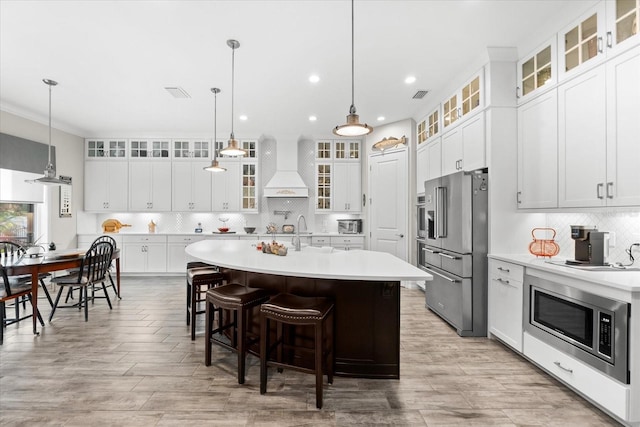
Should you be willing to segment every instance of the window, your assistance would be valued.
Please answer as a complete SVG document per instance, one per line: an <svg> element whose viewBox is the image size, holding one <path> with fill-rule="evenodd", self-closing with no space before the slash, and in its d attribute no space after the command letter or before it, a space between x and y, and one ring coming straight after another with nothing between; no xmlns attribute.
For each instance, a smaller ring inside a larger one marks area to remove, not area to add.
<svg viewBox="0 0 640 427"><path fill-rule="evenodd" d="M35 208L34 204L8 203L0 203L0 239L14 241L23 245L34 243L34 224Z"/></svg>

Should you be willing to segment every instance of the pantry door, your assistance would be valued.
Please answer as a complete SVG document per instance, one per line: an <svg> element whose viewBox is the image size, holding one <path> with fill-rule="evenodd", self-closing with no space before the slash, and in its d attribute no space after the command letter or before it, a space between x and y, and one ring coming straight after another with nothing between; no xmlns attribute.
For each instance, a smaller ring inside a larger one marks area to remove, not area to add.
<svg viewBox="0 0 640 427"><path fill-rule="evenodd" d="M408 228L408 173L407 149L400 149L393 152L388 152L381 154L374 154L369 157L370 172L369 179L369 193L370 243L369 247L372 250L390 253L403 260L408 262L408 240L407 236Z"/></svg>

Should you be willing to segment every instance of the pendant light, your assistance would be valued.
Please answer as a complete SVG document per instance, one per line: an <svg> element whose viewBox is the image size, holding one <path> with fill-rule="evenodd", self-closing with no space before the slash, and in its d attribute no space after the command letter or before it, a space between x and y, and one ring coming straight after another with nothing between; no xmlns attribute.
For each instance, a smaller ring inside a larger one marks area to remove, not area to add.
<svg viewBox="0 0 640 427"><path fill-rule="evenodd" d="M56 178L56 171L51 159L51 152L52 148L51 141L52 141L51 108L52 87L57 85L57 82L49 79L43 79L43 82L49 86L49 119L48 128L49 132L48 141L48 162L44 171L44 176L40 178L32 180L25 180L29 183L40 183L46 185L68 185L69 183L58 178Z"/></svg>
<svg viewBox="0 0 640 427"><path fill-rule="evenodd" d="M227 147L220 151L220 155L221 154L228 156L238 157L242 156L246 156L246 151L240 148L238 142L235 138L234 133L234 129L233 125L234 121L234 77L235 55L235 51L240 45L239 41L232 39L227 40L227 44L232 50L232 74L231 97L231 132Z"/></svg>
<svg viewBox="0 0 640 427"><path fill-rule="evenodd" d="M217 151L216 147L217 137L217 95L221 90L218 88L211 88L211 91L214 95L214 131L213 146L214 158L210 166L203 168L205 170L212 172L225 172L227 168L220 167L217 158Z"/></svg>
<svg viewBox="0 0 640 427"><path fill-rule="evenodd" d="M354 0L351 0L351 38L352 62L351 60L352 70L351 76L352 82L352 98L349 113L346 124L336 126L333 130L334 135L345 136L349 137L366 135L372 132L373 128L365 123L364 125L359 122L359 117L356 113L356 109L354 101Z"/></svg>

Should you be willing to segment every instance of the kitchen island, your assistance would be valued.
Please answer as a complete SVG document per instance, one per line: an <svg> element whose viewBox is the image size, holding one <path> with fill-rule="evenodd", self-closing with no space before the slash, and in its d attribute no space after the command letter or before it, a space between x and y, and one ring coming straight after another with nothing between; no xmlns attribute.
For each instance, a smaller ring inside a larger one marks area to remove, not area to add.
<svg viewBox="0 0 640 427"><path fill-rule="evenodd" d="M185 252L189 258L219 266L227 281L239 283L252 287L267 289L273 293L287 292L303 296L320 296L333 298L335 302L335 335L336 375L373 378L400 378L400 281L423 281L432 279L431 275L387 253L360 250L342 251L333 251L328 248L304 247L298 252L290 248L286 256L267 254L257 250L255 241L218 241L206 240L187 245ZM253 327L257 332L257 316L253 316Z"/></svg>

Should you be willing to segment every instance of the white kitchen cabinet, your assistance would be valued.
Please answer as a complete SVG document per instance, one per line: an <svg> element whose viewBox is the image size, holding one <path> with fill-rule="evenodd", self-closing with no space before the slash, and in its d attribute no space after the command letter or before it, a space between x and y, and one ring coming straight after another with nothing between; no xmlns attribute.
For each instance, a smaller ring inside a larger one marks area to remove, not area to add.
<svg viewBox="0 0 640 427"><path fill-rule="evenodd" d="M361 142L358 140L337 140L333 142L333 159L338 161L342 160L351 161L360 161L361 146Z"/></svg>
<svg viewBox="0 0 640 427"><path fill-rule="evenodd" d="M364 249L364 236L348 235L341 236L330 236L330 244L334 249L343 250L347 250Z"/></svg>
<svg viewBox="0 0 640 427"><path fill-rule="evenodd" d="M429 178L427 178L429 163L427 144L418 147L416 154L416 193L424 193L424 182Z"/></svg>
<svg viewBox="0 0 640 427"><path fill-rule="evenodd" d="M614 380L567 354L541 341L526 332L523 339L523 351L525 356L534 362L552 375L622 419L628 419L628 407L630 400L630 388L615 380Z"/></svg>
<svg viewBox="0 0 640 427"><path fill-rule="evenodd" d="M457 127L443 134L441 146L442 175L447 175L462 170L469 171L481 168L486 167L485 140L485 119L484 112L468 119Z"/></svg>
<svg viewBox="0 0 640 427"><path fill-rule="evenodd" d="M225 172L212 174L212 210L215 212L236 212L240 210L240 191L241 187L240 168L240 163L236 161L220 160L219 164L228 170Z"/></svg>
<svg viewBox="0 0 640 427"><path fill-rule="evenodd" d="M558 108L557 91L554 89L518 107L518 179L517 208L554 208L558 206Z"/></svg>
<svg viewBox="0 0 640 427"><path fill-rule="evenodd" d="M170 140L149 138L141 139L137 138L129 140L129 159L170 159Z"/></svg>
<svg viewBox="0 0 640 427"><path fill-rule="evenodd" d="M84 181L84 208L86 211L109 212L126 212L128 208L128 161L120 160L104 159L106 160L90 160L85 162Z"/></svg>
<svg viewBox="0 0 640 427"><path fill-rule="evenodd" d="M606 188L607 206L640 206L640 186L638 180L638 167L640 163L640 145L638 141L640 133L640 47L636 47L608 61L606 65L607 83L607 135L606 140L607 149Z"/></svg>
<svg viewBox="0 0 640 427"><path fill-rule="evenodd" d="M185 248L189 245L198 241L206 239L204 235L169 235L167 238L167 272L172 273L186 273L186 265L189 260L185 252Z"/></svg>
<svg viewBox="0 0 640 427"><path fill-rule="evenodd" d="M210 165L210 161L206 160L190 160L188 161L176 161L172 162L172 172L171 181L172 189L171 193L172 197L172 211L177 212L210 212L212 208L212 177L215 173L204 170L204 168Z"/></svg>
<svg viewBox="0 0 640 427"><path fill-rule="evenodd" d="M95 139L85 139L85 159L102 159L106 158L117 159L127 159L127 139L94 138Z"/></svg>
<svg viewBox="0 0 640 427"><path fill-rule="evenodd" d="M321 212L331 211L332 207L332 193L333 163L326 163L322 162L315 165L316 171L316 197L315 210Z"/></svg>
<svg viewBox="0 0 640 427"><path fill-rule="evenodd" d="M517 97L518 103L523 103L542 93L545 89L554 86L557 81L557 42L555 36L541 46L534 50L531 54L527 55L517 63Z"/></svg>
<svg viewBox="0 0 640 427"><path fill-rule="evenodd" d="M240 207L243 212L258 212L258 207L257 189L259 184L258 177L258 165L256 162L246 161L242 161L241 164L241 202Z"/></svg>
<svg viewBox="0 0 640 427"><path fill-rule="evenodd" d="M439 137L428 142L426 149L427 165L425 177L425 180L429 180L443 176L442 171L442 139ZM420 184L420 188L424 189L424 181Z"/></svg>
<svg viewBox="0 0 640 427"><path fill-rule="evenodd" d="M320 247L331 246L331 237L327 236L312 236L311 239L311 245L315 247Z"/></svg>
<svg viewBox="0 0 640 427"><path fill-rule="evenodd" d="M484 106L484 70L482 69L465 83L442 103L443 129L445 132L451 129L477 112L482 110Z"/></svg>
<svg viewBox="0 0 640 427"><path fill-rule="evenodd" d="M165 212L171 211L171 163L167 161L129 161L129 211L136 211Z"/></svg>
<svg viewBox="0 0 640 427"><path fill-rule="evenodd" d="M489 282L488 291L488 325L489 333L517 351L522 353L523 325L523 290L524 270L522 266L489 258L488 269Z"/></svg>
<svg viewBox="0 0 640 427"><path fill-rule="evenodd" d="M167 271L167 241L166 236L160 235L134 235L130 236L123 236L122 251L122 271L125 273L159 273Z"/></svg>
<svg viewBox="0 0 640 427"><path fill-rule="evenodd" d="M211 142L206 139L174 139L170 142L172 147L171 154L174 161L211 160Z"/></svg>
<svg viewBox="0 0 640 427"><path fill-rule="evenodd" d="M596 66L606 59L610 58L640 44L640 37L638 33L638 22L640 18L640 0L608 0L597 3L597 4L559 32L558 39L559 79L569 78Z"/></svg>
<svg viewBox="0 0 640 427"><path fill-rule="evenodd" d="M333 212L342 211L352 213L357 213L361 212L361 168L359 162L351 163L343 163L335 162L333 166Z"/></svg>

